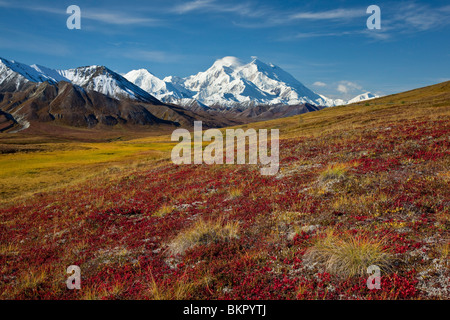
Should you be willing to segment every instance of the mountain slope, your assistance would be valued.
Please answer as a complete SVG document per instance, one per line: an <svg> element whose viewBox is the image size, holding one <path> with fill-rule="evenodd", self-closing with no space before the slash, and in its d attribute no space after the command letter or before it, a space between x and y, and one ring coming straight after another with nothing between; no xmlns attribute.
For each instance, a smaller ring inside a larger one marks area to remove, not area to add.
<svg viewBox="0 0 450 320"><path fill-rule="evenodd" d="M160 101L144 90L130 82L120 75L103 66L89 66L66 70L56 70L38 65L33 65L29 66L22 63L11 60L0 58L0 92L13 92L21 90L27 87L32 83L37 83L48 82L51 84L55 84L61 81L71 82L72 84L80 86L86 89L96 91L116 99L129 99L156 104L160 104Z"/></svg>
<svg viewBox="0 0 450 320"><path fill-rule="evenodd" d="M130 82L120 75L103 66L88 66L74 69L64 70L58 70L57 72L72 83L87 89L99 92L116 99L121 99L125 98L145 102L160 104L158 100L147 92Z"/></svg>
<svg viewBox="0 0 450 320"><path fill-rule="evenodd" d="M55 75L53 72L51 76L41 70L36 66L29 66L13 60L8 60L0 57L0 92L11 92L21 90L29 86L33 83L38 83L46 81L50 83L55 83L61 80L65 80L59 75Z"/></svg>
<svg viewBox="0 0 450 320"><path fill-rule="evenodd" d="M173 122L160 119L152 114L148 109L149 104L136 102L128 100L117 100L95 91L85 89L64 81L60 81L56 84L51 84L47 82L37 83L23 91L0 94L0 110L7 114L24 129L28 127L31 122L54 122L70 126L91 128L100 125L108 126L123 125L149 125L161 123L174 124Z"/></svg>

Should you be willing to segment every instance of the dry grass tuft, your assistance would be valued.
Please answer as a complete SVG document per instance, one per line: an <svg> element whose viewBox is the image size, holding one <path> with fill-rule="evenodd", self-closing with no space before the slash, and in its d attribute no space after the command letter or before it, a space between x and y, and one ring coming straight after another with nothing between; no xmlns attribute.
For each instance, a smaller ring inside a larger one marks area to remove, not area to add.
<svg viewBox="0 0 450 320"><path fill-rule="evenodd" d="M154 213L153 216L158 217L162 217L173 212L173 206L164 204L159 209L159 210Z"/></svg>
<svg viewBox="0 0 450 320"><path fill-rule="evenodd" d="M175 282L170 288L166 288L163 286L158 284L152 275L148 290L149 295L151 300L184 300L188 298L192 293L196 287L194 283L187 280L185 276L182 277Z"/></svg>
<svg viewBox="0 0 450 320"><path fill-rule="evenodd" d="M450 257L450 245L449 243L446 243L439 245L437 248L439 255L440 253L440 258L447 259L449 259Z"/></svg>
<svg viewBox="0 0 450 320"><path fill-rule="evenodd" d="M182 254L188 249L198 245L206 245L221 241L227 241L236 238L238 238L239 226L238 222L230 222L224 223L222 218L216 221L207 220L207 221L200 219L193 226L179 234L169 245L169 253L173 255Z"/></svg>
<svg viewBox="0 0 450 320"><path fill-rule="evenodd" d="M320 180L324 182L330 180L332 180L344 178L348 170L348 166L344 164L335 164L333 165L329 165L320 175Z"/></svg>
<svg viewBox="0 0 450 320"><path fill-rule="evenodd" d="M384 240L368 238L368 236L344 237L336 236L332 231L327 233L325 237L318 240L305 254L304 259L308 262L316 262L324 266L327 272L333 274L348 277L367 274L367 268L371 265L375 265L384 271L389 271L393 258L385 248L385 244Z"/></svg>
<svg viewBox="0 0 450 320"><path fill-rule="evenodd" d="M231 188L229 192L230 196L232 199L240 197L242 194L242 189L235 187L233 188Z"/></svg>

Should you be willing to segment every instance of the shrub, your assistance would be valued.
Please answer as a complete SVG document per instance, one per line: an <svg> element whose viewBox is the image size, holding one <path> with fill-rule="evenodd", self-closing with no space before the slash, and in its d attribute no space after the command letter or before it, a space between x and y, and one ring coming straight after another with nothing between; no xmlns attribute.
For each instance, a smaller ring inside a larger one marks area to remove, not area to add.
<svg viewBox="0 0 450 320"><path fill-rule="evenodd" d="M182 276L173 283L168 287L157 283L152 274L151 276L151 280L149 284L148 292L151 300L185 300L189 298L195 288L194 283L188 281L186 275Z"/></svg>
<svg viewBox="0 0 450 320"><path fill-rule="evenodd" d="M233 199L236 198L240 197L242 194L242 189L234 187L235 188L230 189L229 193L231 198Z"/></svg>
<svg viewBox="0 0 450 320"><path fill-rule="evenodd" d="M374 264L384 271L389 271L393 259L389 253L385 248L385 242L381 239L373 239L366 236L346 236L338 237L332 232L328 232L325 237L319 239L312 247L308 249L304 256L305 262L316 262L324 266L327 273L348 277L367 274L367 267Z"/></svg>
<svg viewBox="0 0 450 320"><path fill-rule="evenodd" d="M221 241L227 241L238 237L239 226L237 222L230 222L224 223L222 219L215 221L199 219L193 226L179 234L169 245L169 253L173 255L182 254L188 249L198 245L206 245Z"/></svg>
<svg viewBox="0 0 450 320"><path fill-rule="evenodd" d="M333 165L329 165L326 170L321 173L320 177L321 181L324 181L336 179L340 179L344 177L348 169L348 167L344 164L335 164Z"/></svg>
<svg viewBox="0 0 450 320"><path fill-rule="evenodd" d="M158 217L162 217L166 215L171 213L173 211L173 207L169 205L165 205L164 203L159 209L159 210L154 213L153 216Z"/></svg>

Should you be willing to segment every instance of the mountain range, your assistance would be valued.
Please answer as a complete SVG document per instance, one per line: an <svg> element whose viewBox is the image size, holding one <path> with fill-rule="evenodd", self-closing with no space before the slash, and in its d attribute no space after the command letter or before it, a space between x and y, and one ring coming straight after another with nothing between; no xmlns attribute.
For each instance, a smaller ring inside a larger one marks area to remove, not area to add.
<svg viewBox="0 0 450 320"><path fill-rule="evenodd" d="M246 107L260 105L298 105L307 103L312 105L328 107L356 102L377 97L373 93L367 92L348 101L340 99L331 99L316 93L306 87L291 75L276 65L264 63L255 57L249 64L242 64L237 58L229 56L218 60L206 71L184 78L169 76L161 80L146 69L133 70L124 75L125 78L162 101L189 107L196 105L206 107Z"/></svg>
<svg viewBox="0 0 450 320"><path fill-rule="evenodd" d="M0 131L15 131L28 128L31 122L52 122L78 127L151 125L157 124L172 125L190 125L196 120L203 120L206 126L225 126L289 116L347 103L346 101L329 99L310 90L288 73L273 64L267 64L255 58L249 64L243 64L233 57L226 57L216 61L208 70L186 78L170 76L161 80L145 69L133 70L123 76L103 66L89 66L66 70L58 70L39 65L28 65L11 60L0 58ZM376 97L369 92L348 101L357 102Z"/></svg>

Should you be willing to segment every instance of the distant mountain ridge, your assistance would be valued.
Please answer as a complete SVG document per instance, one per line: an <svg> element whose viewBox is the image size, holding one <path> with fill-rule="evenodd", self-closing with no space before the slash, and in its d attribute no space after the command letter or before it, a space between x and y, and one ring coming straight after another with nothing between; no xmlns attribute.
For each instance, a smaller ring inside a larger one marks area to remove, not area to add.
<svg viewBox="0 0 450 320"><path fill-rule="evenodd" d="M123 76L127 79L164 102L169 102L189 107L193 104L211 107L222 106L231 107L246 107L262 105L297 105L306 103L318 106L325 106L329 107L351 103L350 101L361 101L366 97L377 97L369 92L360 95L348 101L340 99L331 99L312 91L283 69L273 64L267 64L256 58L247 64L242 64L237 58L228 56L218 60L206 71L184 78L170 76L161 80L145 69L133 70Z"/></svg>
<svg viewBox="0 0 450 320"><path fill-rule="evenodd" d="M89 66L66 70L57 70L38 65L33 65L29 66L16 61L0 58L0 91L17 91L22 89L32 83L38 83L47 82L55 84L61 81L65 81L81 87L88 90L92 90L106 95L111 98L120 99L126 98L142 102L155 103L160 103L160 101L144 90L130 82L120 75L103 66Z"/></svg>
<svg viewBox="0 0 450 320"><path fill-rule="evenodd" d="M206 71L184 78L170 76L160 79L145 69L133 70L122 76L104 66L95 65L65 70L57 70L34 64L30 66L11 60L0 58L0 91L18 91L33 83L47 82L55 84L63 80L88 90L96 91L116 99L129 99L156 104L162 102L177 104L188 108L229 107L249 107L261 105L298 105L307 103L312 105L328 107L356 102L374 98L378 96L368 92L359 95L347 101L340 99L330 99L309 89L291 75L276 65L264 63L255 57L249 64L242 64L236 57L225 57L218 60Z"/></svg>
<svg viewBox="0 0 450 320"><path fill-rule="evenodd" d="M65 70L57 70L38 65L29 66L16 61L0 58L0 132L6 131L13 132L29 128L31 123L35 122L44 123L57 123L68 126L93 128L99 125L110 127L118 125L125 126L143 126L159 124L174 126L181 124L188 125L194 121L195 115L188 114L183 110L164 104L148 93L127 80L120 75L103 66L91 66ZM160 118L154 114L161 114Z"/></svg>
<svg viewBox="0 0 450 320"><path fill-rule="evenodd" d="M56 72L73 84L80 86L86 89L99 92L113 98L120 99L127 98L143 102L155 103L159 103L158 99L157 99L149 93L130 82L120 75L103 66L97 66L92 66L82 67L66 70L57 70Z"/></svg>
<svg viewBox="0 0 450 320"><path fill-rule="evenodd" d="M226 57L217 61L208 70L186 78L170 76L161 80L145 69L131 71L125 77L105 67L96 65L64 70L53 69L39 65L28 65L11 60L0 58L0 132L14 132L29 128L31 123L57 123L68 126L92 128L96 127L131 126L137 127L157 124L191 126L195 120L204 121L205 127L221 127L290 116L313 111L342 102L342 100L331 100L310 90L282 69L255 59L250 64L241 64L235 57ZM360 101L374 96L368 93L354 98Z"/></svg>

